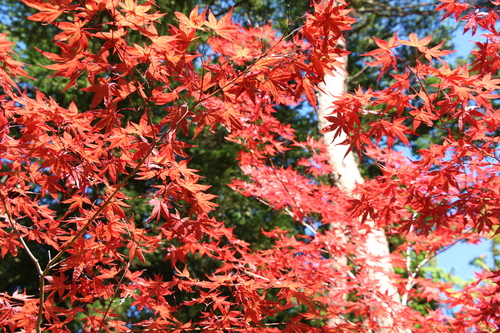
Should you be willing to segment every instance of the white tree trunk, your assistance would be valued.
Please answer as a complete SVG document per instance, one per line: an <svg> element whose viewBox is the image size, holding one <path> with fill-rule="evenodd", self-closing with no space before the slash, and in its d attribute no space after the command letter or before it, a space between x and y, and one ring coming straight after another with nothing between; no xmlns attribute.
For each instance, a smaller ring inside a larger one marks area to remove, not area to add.
<svg viewBox="0 0 500 333"><path fill-rule="evenodd" d="M394 283L391 279L393 268L390 257L389 247L384 230L376 227L373 220L367 219L366 223L370 231L366 236L366 243L360 245L364 248L360 252L365 254L371 283L375 287L376 293L389 295L394 302L400 303L400 298ZM353 153L346 154L349 146L340 144L346 139L347 134L343 133L334 140L334 131L323 134L324 143L328 144L329 162L334 168L333 180L337 186L347 193L351 193L357 184L362 184L364 180L360 173L358 163ZM330 124L324 117L333 111L332 107L336 97L341 95L345 90L346 84L346 76L340 68L337 75L326 75L317 94L318 104L317 110L318 118L318 126L320 130ZM378 325L384 328L378 331L382 333L397 332L405 332L401 328L395 327L394 317L400 311L385 303L387 315L377 319ZM332 230L342 231L341 226L331 225ZM332 319L329 324L334 325L340 320ZM340 60L346 64L347 59ZM376 294L373 298L380 299Z"/></svg>

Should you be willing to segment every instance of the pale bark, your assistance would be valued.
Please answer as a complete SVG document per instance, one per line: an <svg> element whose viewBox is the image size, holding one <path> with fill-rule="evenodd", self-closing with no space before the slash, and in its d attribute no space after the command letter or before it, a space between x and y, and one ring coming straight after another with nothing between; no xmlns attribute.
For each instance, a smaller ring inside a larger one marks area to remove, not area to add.
<svg viewBox="0 0 500 333"><path fill-rule="evenodd" d="M391 279L393 272L388 242L383 229L376 227L375 222L369 219L365 222L370 231L366 235L366 242L360 245L367 261L366 264L372 285L378 294L389 295L396 304L400 302L400 298L394 283ZM347 134L343 133L334 140L334 131L323 134L324 143L328 144L329 162L335 170L332 176L335 185L347 193L351 193L358 184L362 184L364 180L359 170L359 165L352 151L346 155L349 146L340 144L346 139ZM340 68L336 75L326 75L317 94L318 104L317 110L318 118L318 126L320 130L330 124L324 117L333 111L333 102L345 91L346 81L346 76ZM389 304L385 304L387 316L377 319L378 325L384 328L377 331L382 333L405 332L402 328L395 327L394 318L399 311ZM329 324L334 326L339 323L340 319L332 319ZM333 231L342 231L341 226L331 225ZM345 64L348 59L341 59ZM380 299L376 294L373 299Z"/></svg>

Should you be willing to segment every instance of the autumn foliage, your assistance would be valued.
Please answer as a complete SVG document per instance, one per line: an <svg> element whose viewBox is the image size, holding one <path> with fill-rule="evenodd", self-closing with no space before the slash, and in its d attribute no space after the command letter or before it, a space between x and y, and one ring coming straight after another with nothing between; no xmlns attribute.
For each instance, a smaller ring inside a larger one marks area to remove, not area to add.
<svg viewBox="0 0 500 333"><path fill-rule="evenodd" d="M233 22L230 13L217 19L210 10L193 9L189 15L175 13L178 24L170 27L168 35L159 35L156 28L165 14L156 12L153 2L138 3L131 0L22 0L39 11L29 19L61 30L54 38L59 53L39 51L52 62L53 76L67 78L66 93L77 89L89 93L90 109L77 109L77 103L62 105L41 91L17 83L19 77L28 77L5 34L0 36L1 131L0 242L2 258L27 252L38 275L40 293L0 293L0 330L8 332L69 332L72 326L83 332L188 332L193 331L380 332L378 317L393 317L395 332L490 332L500 329L500 273L484 271L460 291L418 272L441 249L462 240L474 242L497 233L500 211L500 112L493 100L497 98L500 36L495 27L499 11L452 0L442 0L437 8L444 16L465 21L465 31L482 32L484 40L472 54L472 62L454 67L446 62L443 43L430 47L431 37L394 35L389 41L374 38L378 48L365 53L368 65L380 68L380 77L390 82L384 91L363 87L339 97L331 109L329 131L350 133L345 144L378 162L383 175L362 184L350 195L323 181L331 171L324 143L311 137L305 143L297 140L292 127L277 120L274 105L294 105L305 99L315 107L315 89L325 74L334 74L347 51L336 45L354 21L346 3L313 4L301 29L282 35L268 27L244 27ZM227 139L242 145L238 163L247 178L228 184L234 189L292 217L306 231L297 235L277 228L263 233L274 241L271 249L256 250L209 214L218 202L199 181L203 171L190 169L187 145L179 139L181 132L196 135L205 128L228 131ZM393 250L391 260L399 273L390 277L399 290L399 300L375 288L368 267L372 260L363 251L368 231L367 217L401 242ZM395 143L407 144L423 125L440 134L439 140L409 159L392 149ZM151 254L161 254L172 269L172 276L149 275L132 264L137 261L145 263ZM189 261L208 257L219 265L201 279L191 275ZM139 224L129 206L135 199L149 203L151 211ZM304 157L292 165L279 165L280 157L292 149L304 151ZM401 46L415 49L416 63L401 64L396 52ZM143 180L149 189L138 198L127 195L130 181ZM125 305L148 315L148 319L123 318L115 314ZM201 304L198 318L181 322L176 314ZM433 301L440 306L417 311L413 304ZM35 257L32 244L43 246L45 256ZM286 321L274 320L282 313L291 314Z"/></svg>

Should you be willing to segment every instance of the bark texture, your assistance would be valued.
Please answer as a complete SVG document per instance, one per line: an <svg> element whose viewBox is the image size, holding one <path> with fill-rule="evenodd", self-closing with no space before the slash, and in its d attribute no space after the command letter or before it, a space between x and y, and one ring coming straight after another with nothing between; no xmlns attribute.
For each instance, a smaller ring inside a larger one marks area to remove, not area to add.
<svg viewBox="0 0 500 333"><path fill-rule="evenodd" d="M390 333L394 332L401 333L406 331L396 325L395 319L399 310L394 307L401 308L400 297L396 287L391 278L393 274L393 267L391 262L388 242L384 230L377 227L373 220L368 219L365 223L369 226L370 231L366 236L366 242L362 245L366 258L366 265L371 284L375 286L374 299L380 299L378 295L385 294L390 296L394 302L386 305L386 313L377 318L378 326L384 327L377 332ZM328 144L329 162L335 170L332 176L335 185L350 194L357 185L365 182L359 170L359 166L354 154L351 152L346 155L349 146L340 144L348 137L346 132L334 139L334 131L323 134L324 143ZM332 102L346 90L346 74L340 68L337 75L326 75L317 95L318 105L317 111L318 117L318 126L320 130L330 124L324 117L334 111ZM331 230L337 232L342 231L342 226L331 225ZM329 325L336 326L341 320L332 318ZM342 59L345 64L348 59ZM343 258L344 263L347 258Z"/></svg>

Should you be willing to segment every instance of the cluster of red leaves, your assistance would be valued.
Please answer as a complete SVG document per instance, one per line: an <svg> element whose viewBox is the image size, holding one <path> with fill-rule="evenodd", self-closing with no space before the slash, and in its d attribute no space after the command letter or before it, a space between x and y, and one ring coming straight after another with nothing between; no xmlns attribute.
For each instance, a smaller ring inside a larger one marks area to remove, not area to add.
<svg viewBox="0 0 500 333"><path fill-rule="evenodd" d="M321 150L321 146L295 142L288 131L276 132L280 128L271 117L261 123L251 121L233 137L247 148L241 155L242 170L251 177L251 182L234 181L232 186L246 195L253 196L272 207L285 211L314 234L310 241L319 241L324 234L316 229L319 224L332 225L355 244L365 244L363 225L345 217L346 210L363 219L369 217L394 235L404 235L406 241L393 252L393 264L407 272L408 279L394 278L400 286L400 295L441 302L442 306L453 308L460 305L460 315L449 319L439 311L431 311L424 317L407 309L402 310L403 316L395 319L394 324L398 331L418 327L423 331L448 331L495 330L499 328L498 311L498 275L485 272L477 276L477 280L458 292L434 281L416 277L419 269L411 269L408 256L412 251L424 257L422 264L442 249L464 239L475 244L482 236L497 235L500 212L500 149L499 144L500 112L492 103L500 86L500 80L492 77L499 70L499 35L491 21L498 21L498 10L478 9L468 4L461 4L467 12L456 18L468 21L472 12L484 19L478 23L485 31L486 43L476 42L480 50L471 52L475 58L472 63L452 69L442 58L452 52L441 49L444 43L428 48L431 37L420 39L412 33L407 40L399 39L396 34L388 41L374 39L379 47L366 55L377 59L367 65L382 67L379 78L398 65L397 47L404 46L413 47L420 57L413 66L408 66L403 74L392 74L395 82L384 90L376 91L360 89L354 93L346 93L336 101L328 118L332 124L324 130L349 133L347 143L376 160L382 167L383 175L358 187L354 198L348 199L340 193L291 168L279 168L273 162L273 156L288 149L282 138L300 147ZM445 133L439 143L431 143L429 149L420 150L412 161L391 149L397 140L409 146L408 134L414 134L422 124ZM325 304L341 305L351 310L367 301L376 304L381 299L365 295L366 290L347 274L346 267L334 272L340 266L332 264L330 274L349 282L339 288L359 296L355 305L330 294ZM335 254L325 243L316 247L335 258L347 255L356 268L355 277L368 285L376 285L364 272L365 257L358 247L348 247L346 240L329 234L341 251ZM321 31L324 38L312 44L314 52L322 49L331 36L339 36L337 26L329 32L322 30L327 23L323 19L315 30L305 24L305 37L309 31ZM328 174L323 152L307 161L302 160L296 164L309 167L312 174L317 166ZM379 303L368 313L354 312L372 324L384 307ZM328 10L321 7L316 11L315 20ZM334 64L341 54L337 54L327 61ZM367 125L361 125L360 118L369 116ZM328 284L327 290L335 290L339 285ZM389 149L377 148L385 142ZM383 296L383 302L390 304L391 300ZM334 13L345 9L340 5ZM454 7L460 3L453 0ZM399 307L392 304L393 311ZM467 23L464 33L470 28Z"/></svg>
<svg viewBox="0 0 500 333"><path fill-rule="evenodd" d="M42 53L55 63L47 67L68 80L67 90L86 77L89 85L81 89L93 95L90 110L78 110L74 102L65 108L41 92L30 93L17 88L14 78L27 75L13 58L5 35L0 36L0 81L2 89L0 121L2 162L0 242L2 258L26 250L40 276L40 296L0 294L0 327L6 330L69 332L68 325L78 323L83 332L144 330L181 331L370 331L380 329L377 318L398 314L393 323L398 329L428 332L497 327L495 285L473 284L458 297L448 292L447 286L420 278L405 263L409 252L434 253L442 246L463 238L476 239L480 234L496 230L500 206L498 141L499 114L490 103L499 82L490 75L498 69L498 35L490 21L498 17L495 11L488 12L488 20L477 23L488 30L488 43L480 44L472 70L465 66L455 69L435 60L447 54L438 47L427 48L430 38L401 40L395 35L390 42L376 40L380 48L368 54L378 59L370 65L382 65L381 76L398 62L394 49L401 44L416 48L422 57L402 75L394 75L395 83L381 92L368 90L342 96L332 109L330 129L350 132L349 143L384 164L384 175L357 188L358 199L353 199L332 186L323 184L315 178L329 173L325 146L318 141L297 142L292 128L273 117L273 104L295 104L304 96L315 105L314 85L327 73L333 73L346 51L338 47L342 33L353 23L344 4L315 5L299 35L289 42L277 37L269 27L244 29L232 22L230 13L217 21L212 13L195 8L188 17L176 12L179 25L171 27L167 36L159 36L154 26L163 15L153 12L153 4L130 1L23 1L40 12L30 19L57 26L62 32L55 37L60 53ZM219 123L230 131L229 139L244 146L239 161L250 182L234 181L232 187L292 216L310 232L292 237L278 229L265 234L275 240L271 250L254 251L208 213L216 207L196 171L188 167L186 145L177 138L178 131L216 129ZM448 304L468 307L461 320L453 320L434 310L425 316L373 287L373 278L365 268L367 262L384 258L370 258L359 245L366 242L367 228L355 215L372 217L379 226L387 226L390 233L404 233L407 241L394 252L393 264L407 270L407 278L393 275L403 297L436 300L449 294ZM372 142L408 142L406 136L423 123L448 132L442 143L421 152L421 158L411 164L388 150L373 148ZM146 223L137 224L128 208L127 184L132 178L150 183L145 195L153 209ZM149 253L160 252L177 273L169 280L148 277L130 267L133 259L145 262ZM220 261L220 268L201 279L192 277L186 260L189 254ZM126 299L138 310L150 313L149 319L130 325L115 316ZM310 150L312 154L292 167L282 168L272 161L290 149ZM197 303L205 306L197 321L181 323L175 314ZM48 261L33 256L26 240L48 246L53 254ZM295 318L279 325L266 324L266 320L294 308ZM198 51L203 37L217 62L206 59ZM137 34L150 40L142 45L128 43ZM376 115L364 128L359 124L360 115ZM57 203L66 211L61 217L48 206ZM427 87L420 83L433 76L440 83ZM178 291L186 297L173 303L168 298ZM123 121L124 114L131 111L139 121ZM97 15L109 16L111 21L98 25ZM443 1L443 9L449 10L457 1ZM483 277L498 282L498 275ZM472 298L473 294L482 296L479 303ZM161 121L153 122L160 109ZM456 121L458 130L448 125Z"/></svg>
<svg viewBox="0 0 500 333"><path fill-rule="evenodd" d="M396 233L403 233L408 241L404 248L414 241L413 250L433 252L460 239L476 242L480 236L497 235L500 212L500 148L499 143L500 113L497 102L500 79L492 77L499 72L500 56L498 52L500 36L493 22L498 22L499 14L497 9L478 8L461 1L443 1L438 9L447 10L445 17L452 15L458 20L466 21L464 33L471 29L474 35L477 24L483 29L485 42L476 42L478 49L472 52L473 62L452 68L441 58L449 53L440 49L443 43L429 49L430 36L422 39L412 34L408 40L400 40L395 33L389 42L375 39L379 48L365 54L377 59L367 65L382 67L380 77L398 64L397 48L404 45L417 48L419 57L414 66L407 66L403 74L392 74L395 83L380 91L360 90L353 94L347 94L337 101L330 118L333 124L326 130L337 131L344 128L346 123L358 125L348 127L350 135L347 143L359 149L367 148L367 153L382 165L383 176L368 182L357 190L358 198L352 201L354 209ZM500 281L498 275L486 272L477 276L477 280L460 293L445 291L450 307L461 306L460 315L448 321L455 329L462 331L499 329L498 302L495 295ZM378 145L385 141L390 149L396 141L409 145L407 134L413 134L423 124L442 134L437 143L431 143L429 148L420 150L411 160L401 158L395 151L373 148L374 142ZM368 122L361 127L358 118L368 114Z"/></svg>
<svg viewBox="0 0 500 333"><path fill-rule="evenodd" d="M4 167L0 195L2 204L1 241L2 256L17 255L20 248L31 256L40 278L40 298L2 294L0 325L10 330L67 332L69 323L78 323L83 331L127 331L126 322L116 319L114 313L122 304L115 299L126 300L139 311L152 311L151 318L133 325L144 330L160 329L185 330L204 328L209 329L255 330L265 318L297 305L295 295L308 302L320 291L316 288L305 293L298 288L291 290L284 280L279 302L269 302L264 294L278 282L255 278L257 267L249 268L248 244L235 239L231 231L207 215L215 206L196 172L188 167L185 144L177 139L177 132L193 127L197 133L206 126L213 128L220 124L231 130L242 129L242 119L249 116L255 121L263 118L242 106L264 103L289 103L298 101L307 89L311 95L311 82L321 81L308 64L307 47L281 41L268 27L243 29L232 22L229 14L218 21L211 12L194 9L188 17L178 12L179 27L172 26L167 36L159 36L154 25L162 15L152 12L152 3L139 4L132 1L89 1L75 5L70 2L24 1L28 5L39 10L31 19L56 26L63 31L54 37L61 52L43 54L55 63L47 67L56 72L52 75L68 78L66 90L79 88L77 82L86 77L89 85L81 89L93 96L89 110L78 110L74 102L65 108L41 92L20 91L15 84L15 76L26 76L19 63L10 58L10 44L2 35L2 133L1 148ZM149 182L150 190L144 194L153 208L146 224L137 225L128 207L127 182L132 179ZM129 268L135 258L145 263L148 253L161 251L177 273L171 282L143 277L143 273ZM191 279L185 257L194 254L220 261L223 267L202 281ZM197 71L194 61L202 56L189 49L199 49L198 38L209 35L207 42L218 61L201 60L203 75ZM197 322L180 323L174 313L196 303L207 305ZM53 254L48 262L35 257L26 240L46 245ZM180 304L170 304L165 297L177 292L187 295ZM136 33L149 39L149 43L141 45L126 42ZM109 22L96 25L99 14L111 17ZM124 113L135 113L137 121L123 121ZM50 208L57 204L65 211L62 217ZM152 122L159 108L163 114L159 123ZM105 308L94 306L100 299L108 304ZM141 101L137 106L124 103L137 99ZM72 20L65 22L57 19L62 15ZM238 70L235 65L246 65L245 70ZM296 319L289 327L301 324Z"/></svg>

